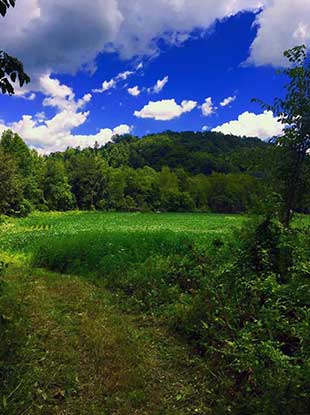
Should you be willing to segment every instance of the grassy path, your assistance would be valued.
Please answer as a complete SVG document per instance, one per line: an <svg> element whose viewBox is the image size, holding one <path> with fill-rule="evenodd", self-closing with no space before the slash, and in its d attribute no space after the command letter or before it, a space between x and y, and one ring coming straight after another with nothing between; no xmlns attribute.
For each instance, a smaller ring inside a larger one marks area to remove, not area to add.
<svg viewBox="0 0 310 415"><path fill-rule="evenodd" d="M185 345L170 336L160 325L137 316L133 317L122 314L112 302L110 294L81 278L36 270L31 272L26 268L10 266L7 272L7 295L1 300L6 311L2 328L3 342L7 347L0 356L0 413L14 415L59 415L161 414L208 414L203 397L207 397L207 391L199 390L198 386L203 384L203 369L198 359L191 358Z"/></svg>

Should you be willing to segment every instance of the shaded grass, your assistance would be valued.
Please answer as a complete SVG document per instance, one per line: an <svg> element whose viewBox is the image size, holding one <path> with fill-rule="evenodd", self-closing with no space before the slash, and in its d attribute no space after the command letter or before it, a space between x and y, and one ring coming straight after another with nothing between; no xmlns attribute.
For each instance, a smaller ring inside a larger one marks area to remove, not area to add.
<svg viewBox="0 0 310 415"><path fill-rule="evenodd" d="M6 310L1 340L0 359L1 382L0 387L0 413L13 415L96 414L204 414L208 413L206 395L201 388L196 386L197 379L204 376L203 364L191 357L182 342L169 336L165 329L142 316L133 318L124 315L114 306L106 292L79 278L40 271L29 273L27 269L14 268L10 266L6 277L7 285L6 295L1 298L1 308Z"/></svg>

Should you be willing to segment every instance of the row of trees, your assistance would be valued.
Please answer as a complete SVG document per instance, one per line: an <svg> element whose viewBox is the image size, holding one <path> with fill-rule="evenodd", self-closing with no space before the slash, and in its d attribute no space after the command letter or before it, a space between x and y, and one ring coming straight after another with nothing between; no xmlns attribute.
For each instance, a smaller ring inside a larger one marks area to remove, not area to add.
<svg viewBox="0 0 310 415"><path fill-rule="evenodd" d="M130 211L139 210L190 211L243 212L256 206L258 201L263 199L267 191L267 187L262 180L247 173L235 172L226 174L215 172L208 176L201 174L192 175L181 167L172 169L166 165L158 170L148 166L135 169L125 163L115 167L104 156L106 149L69 149L63 153L56 153L49 156L40 156L35 150L30 150L19 136L8 130L3 133L0 143L0 213L25 215L32 209L65 211L71 209L126 210Z"/></svg>

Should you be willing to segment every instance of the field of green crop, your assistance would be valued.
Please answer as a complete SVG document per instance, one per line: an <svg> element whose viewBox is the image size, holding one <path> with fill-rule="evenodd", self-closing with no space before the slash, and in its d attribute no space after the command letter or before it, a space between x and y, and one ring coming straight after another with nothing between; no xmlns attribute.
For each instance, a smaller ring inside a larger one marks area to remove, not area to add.
<svg viewBox="0 0 310 415"><path fill-rule="evenodd" d="M24 254L27 258L35 257L35 265L47 266L62 271L78 272L93 271L99 268L107 272L113 269L127 268L131 264L141 263L154 256L167 256L179 253L190 245L207 246L214 240L228 241L233 235L235 230L239 229L250 219L246 216L234 215L175 213L122 213L90 212L42 213L36 212L25 218L17 219L7 218L0 222L0 251L12 254ZM295 220L298 226L310 224L310 217L299 217ZM42 260L45 251L46 257Z"/></svg>
<svg viewBox="0 0 310 415"><path fill-rule="evenodd" d="M0 226L0 250L11 255L21 255L33 268L40 267L66 274L93 276L103 282L109 289L116 290L127 298L134 298L140 309L153 308L163 301L164 296L170 299L169 286L166 282L167 272L176 264L180 263L186 255L194 246L203 249L208 246L215 240L224 242L233 239L234 230L239 228L248 220L246 216L206 214L123 213L70 212L68 213L35 213L24 219L11 219Z"/></svg>
<svg viewBox="0 0 310 415"><path fill-rule="evenodd" d="M170 234L179 237L193 238L197 241L205 242L215 237L229 235L233 229L238 228L243 224L247 217L236 215L196 214L176 214L172 213L162 214L149 213L143 214L137 213L68 212L70 213L34 213L27 218L19 219L11 219L0 226L0 249L12 252L20 251L31 252L37 244L48 239L74 237L81 240L86 234L95 234L99 238L104 237L109 238L121 234L125 239L132 238L134 242L140 244L142 235L151 238L163 234Z"/></svg>

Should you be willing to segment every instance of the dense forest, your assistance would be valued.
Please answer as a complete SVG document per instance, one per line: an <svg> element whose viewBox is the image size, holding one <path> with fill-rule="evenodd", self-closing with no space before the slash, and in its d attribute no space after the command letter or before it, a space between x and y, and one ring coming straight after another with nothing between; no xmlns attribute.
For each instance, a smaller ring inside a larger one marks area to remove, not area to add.
<svg viewBox="0 0 310 415"><path fill-rule="evenodd" d="M129 135L115 136L111 142L101 147L96 144L92 149L69 148L65 151L46 155L39 155L37 151L28 148L20 136L7 129L2 135L0 143L0 212L9 215L23 216L34 210L46 211L51 210L64 211L74 209L91 210L148 211L192 211L226 213L238 213L265 209L268 202L268 198L282 186L281 179L273 171L273 167L282 156L281 149L255 138L238 137L211 132L198 133L192 132L176 133L169 131L140 138ZM300 212L309 212L310 200L310 170L308 162L304 176L304 190L301 194L298 205Z"/></svg>

